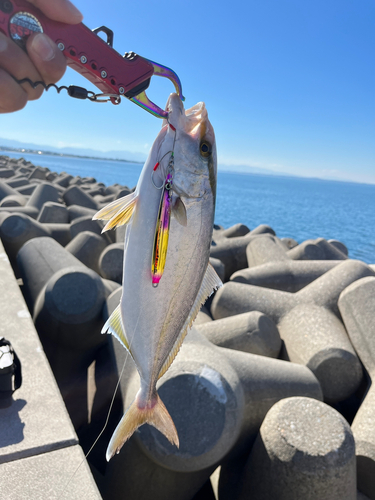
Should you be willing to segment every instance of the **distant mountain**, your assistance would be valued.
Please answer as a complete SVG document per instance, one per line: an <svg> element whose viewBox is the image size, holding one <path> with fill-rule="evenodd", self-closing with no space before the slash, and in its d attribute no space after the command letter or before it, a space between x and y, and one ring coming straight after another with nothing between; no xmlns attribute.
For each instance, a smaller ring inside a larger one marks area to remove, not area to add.
<svg viewBox="0 0 375 500"><path fill-rule="evenodd" d="M250 173L268 175L290 175L290 174L278 172L269 169L257 167L254 167L246 165L231 165L219 163L218 165L218 169L222 171L232 172L245 173Z"/></svg>
<svg viewBox="0 0 375 500"><path fill-rule="evenodd" d="M137 162L144 163L147 158L146 154L141 152L119 151L110 150L105 152L93 149L77 148L71 147L57 148L46 145L38 145L31 143L24 143L16 140L4 139L0 137L0 148L16 148L17 150L24 149L35 151L51 152L55 154L69 155L99 158L125 160L132 162ZM244 165L233 165L218 163L218 169L222 171L245 173L250 173L268 175L290 175L290 174L278 172L269 169Z"/></svg>
<svg viewBox="0 0 375 500"><path fill-rule="evenodd" d="M7 148L7 147L20 149L39 150L46 152L51 152L59 154L66 154L78 156L85 156L103 158L110 158L130 161L131 162L144 162L147 157L146 153L125 151L102 151L91 149L69 147L57 148L46 145L38 145L31 143L24 143L16 140L4 139L0 137L0 147Z"/></svg>

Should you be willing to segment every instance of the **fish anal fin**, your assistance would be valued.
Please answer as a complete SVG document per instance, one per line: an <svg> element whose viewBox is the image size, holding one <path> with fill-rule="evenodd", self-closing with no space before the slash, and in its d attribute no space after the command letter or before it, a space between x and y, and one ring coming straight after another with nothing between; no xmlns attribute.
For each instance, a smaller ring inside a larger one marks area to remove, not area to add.
<svg viewBox="0 0 375 500"><path fill-rule="evenodd" d="M163 365L159 373L158 378L159 379L164 375L169 368L178 353L180 348L187 333L189 327L191 327L201 307L212 293L223 285L219 277L211 264L209 262L200 288L189 315L187 318L181 331L173 346L167 359Z"/></svg>
<svg viewBox="0 0 375 500"><path fill-rule="evenodd" d="M183 202L179 196L174 200L174 202L172 206L172 213L175 218L179 224L185 227L187 226L187 215L186 208Z"/></svg>
<svg viewBox="0 0 375 500"><path fill-rule="evenodd" d="M103 208L93 216L94 220L100 219L101 220L107 220L108 222L103 229L102 232L104 232L115 227L128 223L133 213L137 200L137 196L134 192L113 202Z"/></svg>
<svg viewBox="0 0 375 500"><path fill-rule="evenodd" d="M125 348L128 352L132 355L131 351L122 322L120 305L118 305L109 318L103 327L101 331L102 334L108 333L108 332L112 334Z"/></svg>
<svg viewBox="0 0 375 500"><path fill-rule="evenodd" d="M162 401L157 393L154 394L152 405L148 405L144 408L139 408L138 401L139 392L131 405L127 410L121 420L114 432L107 449L106 456L107 462L113 457L115 453L118 453L124 444L131 436L137 428L146 423L150 424L160 431L171 443L179 447L179 440L176 428L171 417Z"/></svg>

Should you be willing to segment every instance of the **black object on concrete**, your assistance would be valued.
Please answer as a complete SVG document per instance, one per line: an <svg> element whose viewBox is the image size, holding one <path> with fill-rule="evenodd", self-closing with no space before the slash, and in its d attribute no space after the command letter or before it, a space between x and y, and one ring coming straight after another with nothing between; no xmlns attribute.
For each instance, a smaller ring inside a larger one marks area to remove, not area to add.
<svg viewBox="0 0 375 500"><path fill-rule="evenodd" d="M22 372L21 363L10 341L0 336L0 409L8 407L12 404L12 396L15 391L21 387L22 383Z"/></svg>

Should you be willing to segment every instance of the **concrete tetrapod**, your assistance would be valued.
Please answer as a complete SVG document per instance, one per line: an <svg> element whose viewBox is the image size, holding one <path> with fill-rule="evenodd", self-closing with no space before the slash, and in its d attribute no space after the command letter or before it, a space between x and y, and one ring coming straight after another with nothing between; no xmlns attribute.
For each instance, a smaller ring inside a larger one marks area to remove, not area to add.
<svg viewBox="0 0 375 500"><path fill-rule="evenodd" d="M269 234L263 234L258 238L250 240L246 249L246 254L249 269L250 268L271 262L277 262L290 261L291 259L300 260L343 260L347 259L347 255L340 250L337 245L332 244L322 238L314 240L308 240L288 251L285 245L280 239L273 235Z"/></svg>
<svg viewBox="0 0 375 500"><path fill-rule="evenodd" d="M345 246L340 242L333 244L322 238L318 238L315 240L307 240L287 252L288 257L295 260L327 260L331 259L336 260L343 260L347 259L347 250L343 252ZM337 243L341 245L340 249Z"/></svg>
<svg viewBox="0 0 375 500"><path fill-rule="evenodd" d="M7 183L0 180L0 201L9 196L14 195L19 195L19 192L14 189L15 188L10 187Z"/></svg>
<svg viewBox="0 0 375 500"><path fill-rule="evenodd" d="M93 271L89 269L54 240L46 237L30 239L22 248L17 257L18 266L23 282L24 295L32 315L42 343L73 422L76 428L87 421L87 369L94 359L97 351L107 340L100 332L102 325L102 310L106 297L115 287L110 287Z"/></svg>
<svg viewBox="0 0 375 500"><path fill-rule="evenodd" d="M238 451L243 449L255 436L267 409L276 401L284 397L307 394L317 398L322 398L320 386L311 371L300 365L215 346L192 328L188 335L178 357L160 382L159 393L174 421L180 438L180 448L176 449L153 427L143 426L136 435L145 451L161 466L181 472L193 472L210 467L221 461L234 448ZM129 381L125 398L125 408L132 402L139 387L138 374Z"/></svg>
<svg viewBox="0 0 375 500"><path fill-rule="evenodd" d="M210 253L210 257L218 259L222 261L225 267L225 280L228 280L233 273L239 270L247 267L246 252L246 248L251 238L255 238L249 232L245 236L229 238L221 238L217 240L217 244L211 246Z"/></svg>
<svg viewBox="0 0 375 500"><path fill-rule="evenodd" d="M362 378L362 368L338 316L337 300L340 294L348 285L361 278L375 275L369 267L360 261L346 260L295 294L240 283L230 282L217 291L212 303L211 312L214 320L250 311L260 311L267 315L277 324L281 337L284 341L290 361L307 365L314 373L321 384L325 400L329 402L338 402L350 396L357 388Z"/></svg>
<svg viewBox="0 0 375 500"><path fill-rule="evenodd" d="M59 203L51 202L46 202L43 206L38 216L37 220L42 223L69 223L69 214L67 209L65 205Z"/></svg>
<svg viewBox="0 0 375 500"><path fill-rule="evenodd" d="M281 348L281 339L277 328L274 322L264 314L256 311L248 312L214 321L209 321L199 325L194 325L196 330L207 338L211 342L218 346L270 357L277 358Z"/></svg>
<svg viewBox="0 0 375 500"><path fill-rule="evenodd" d="M90 231L83 231L78 233L65 248L68 251L89 268L100 274L99 263L99 258L101 254L106 247L108 243L102 236Z"/></svg>
<svg viewBox="0 0 375 500"><path fill-rule="evenodd" d="M375 388L374 384L375 376L375 277L368 277L357 281L344 290L340 296L338 304L345 325L353 345L371 379L372 383L358 411L352 424L352 429L356 444L358 489L368 496L371 500L375 500Z"/></svg>
<svg viewBox="0 0 375 500"><path fill-rule="evenodd" d="M22 186L29 185L30 183L27 177L26 177L22 174L18 174L5 182L11 187L16 188Z"/></svg>
<svg viewBox="0 0 375 500"><path fill-rule="evenodd" d="M346 256L348 257L348 249L345 244L344 244L340 241L332 239L331 239L327 241L329 243L335 247L342 253Z"/></svg>
<svg viewBox="0 0 375 500"><path fill-rule="evenodd" d="M19 250L25 242L33 238L47 236L53 238L62 245L66 245L71 239L70 224L43 224L24 214L8 214L6 217L2 218L0 228L0 236L2 240L8 256L14 268L16 261L16 257Z"/></svg>
<svg viewBox="0 0 375 500"><path fill-rule="evenodd" d="M225 281L227 281L234 272L248 267L246 252L247 245L256 238L264 236L266 234L274 235L274 231L269 226L261 225L251 231L243 236L229 237L229 238L222 235L229 230L215 230L213 234L213 241L210 252L210 256L218 259L222 261L225 267ZM281 243L281 247L285 255L285 248Z"/></svg>
<svg viewBox="0 0 375 500"><path fill-rule="evenodd" d="M239 237L249 233L250 229L245 225L240 223L238 223L222 231L221 236L228 238Z"/></svg>
<svg viewBox="0 0 375 500"><path fill-rule="evenodd" d="M203 305L197 315L196 320L195 318L194 325L195 327L202 324L209 322L212 322L213 320L208 309L204 306Z"/></svg>
<svg viewBox="0 0 375 500"><path fill-rule="evenodd" d="M273 235L275 236L276 234L274 230L268 225L264 224L262 224L252 229L254 230L251 230L252 235L269 234Z"/></svg>
<svg viewBox="0 0 375 500"><path fill-rule="evenodd" d="M6 168L0 168L0 178L9 178L14 176L14 171L12 169Z"/></svg>
<svg viewBox="0 0 375 500"><path fill-rule="evenodd" d="M280 238L280 240L283 244L285 246L286 250L289 250L295 247L296 246L298 246L298 242L292 238L288 237L282 237L284 238Z"/></svg>
<svg viewBox="0 0 375 500"><path fill-rule="evenodd" d="M289 260L274 262L269 262L250 268L238 271L231 276L230 280L239 283L245 283L294 293L300 290L343 261L339 260L303 260L299 261Z"/></svg>
<svg viewBox="0 0 375 500"><path fill-rule="evenodd" d="M113 243L115 240L115 236L114 232L109 231L102 233L104 225L103 221L97 220L92 220L92 215L86 215L81 217L75 218L71 223L70 227L71 237L74 238L78 234L84 231L90 231L99 235L102 235L103 238L109 242L107 243Z"/></svg>
<svg viewBox="0 0 375 500"><path fill-rule="evenodd" d="M256 238L252 239L248 244L246 250L246 256L249 269L250 268L270 262L277 261L277 262L290 260L286 254L285 245L275 236L271 234L261 234Z"/></svg>
<svg viewBox="0 0 375 500"><path fill-rule="evenodd" d="M91 216L92 219L92 217L97 211L98 210L88 208L78 205L71 205L67 208L69 216L69 221L71 222L76 219L86 216Z"/></svg>
<svg viewBox="0 0 375 500"><path fill-rule="evenodd" d="M19 193L16 195L11 195L7 196L0 201L0 207L4 208L5 207L18 207L25 206L27 202L27 197L23 196L23 195Z"/></svg>
<svg viewBox="0 0 375 500"><path fill-rule="evenodd" d="M233 495L230 499L241 500L357 500L356 481L355 450L354 439L349 425L341 414L324 403L305 397L292 397L280 401L271 408L264 419L244 470L241 482L239 496Z"/></svg>
<svg viewBox="0 0 375 500"><path fill-rule="evenodd" d="M158 392L170 413L175 424L180 438L180 449L174 447L152 426L142 426L124 447L137 445L150 460L144 461L143 477L163 477L159 469L167 469L168 482L161 480L158 485L153 481L152 495L156 498L190 499L194 493L190 489L188 497L183 489L187 482L198 491L222 459L229 453L239 453L249 448L268 409L281 398L296 395L306 395L320 399L322 395L319 384L310 370L300 365L214 346L193 328L187 336L178 355L170 368L160 381ZM123 470L131 471L136 468L129 462L134 459L124 451L112 459L108 465L106 475L108 498L137 498L137 487L132 476ZM139 387L139 378L132 361L128 355L125 372L120 383L124 410L131 403ZM115 338L112 342L114 348L117 370L121 372L127 353ZM108 314L116 304L112 303L108 309Z"/></svg>
<svg viewBox="0 0 375 500"><path fill-rule="evenodd" d="M105 248L102 252L99 258L99 263L100 275L104 278L112 280L121 283L122 281L123 266L124 250L124 243L113 243Z"/></svg>
<svg viewBox="0 0 375 500"><path fill-rule="evenodd" d="M54 186L50 184L46 183L42 183L37 186L31 195L25 206L0 207L0 211L8 211L11 213L24 214L36 219L44 203L51 201L52 202L58 202L60 195L59 190Z"/></svg>
<svg viewBox="0 0 375 500"><path fill-rule="evenodd" d="M87 208L96 210L98 209L98 205L93 198L78 186L71 186L63 193L63 198L67 206L74 205L79 205Z"/></svg>

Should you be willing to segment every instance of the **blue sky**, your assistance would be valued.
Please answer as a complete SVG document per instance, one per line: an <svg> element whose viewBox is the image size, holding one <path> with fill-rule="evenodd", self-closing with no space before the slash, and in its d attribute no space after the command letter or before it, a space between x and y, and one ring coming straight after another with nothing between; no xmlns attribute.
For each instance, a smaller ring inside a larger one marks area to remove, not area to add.
<svg viewBox="0 0 375 500"><path fill-rule="evenodd" d="M96 0L78 0L74 2L85 16L84 23L91 28L106 25L115 31L114 46L121 53L131 50L174 69L182 81L187 108L201 100L205 101L216 135L220 163L238 168L244 165L297 175L375 183L375 55L375 3L371 0L313 0L254 0L225 2L206 0L183 2L164 0L145 0L139 4L114 0L104 4ZM119 106L74 100L61 93L59 97L52 90L38 101L30 103L23 111L8 115L0 115L0 137L56 147L71 146L101 150L124 150L147 153L162 123L127 100ZM170 82L153 77L147 94L163 107L172 88ZM78 84L94 90L90 83L69 69L61 84Z"/></svg>

